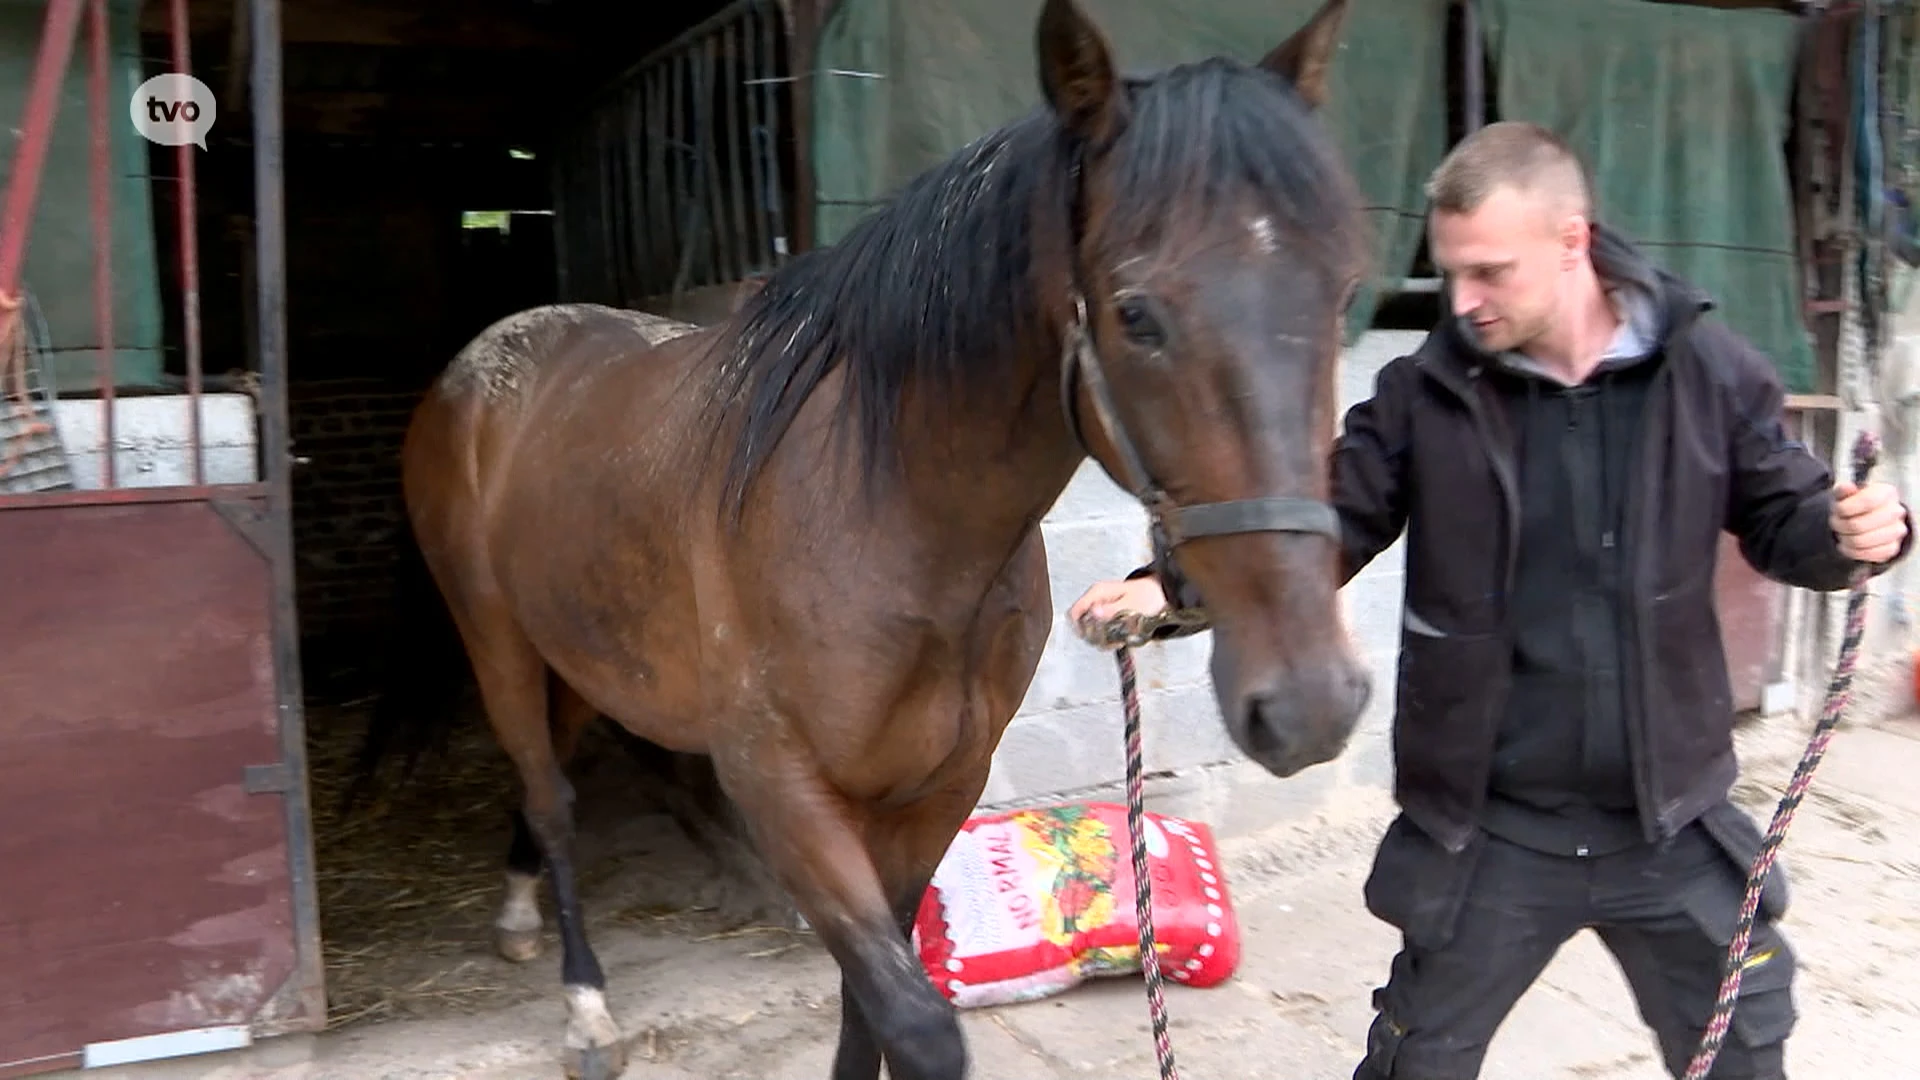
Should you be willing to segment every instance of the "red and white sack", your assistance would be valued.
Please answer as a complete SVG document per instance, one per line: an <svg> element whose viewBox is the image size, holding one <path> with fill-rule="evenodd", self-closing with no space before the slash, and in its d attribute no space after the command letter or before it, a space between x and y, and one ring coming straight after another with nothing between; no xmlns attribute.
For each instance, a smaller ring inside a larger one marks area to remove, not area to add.
<svg viewBox="0 0 1920 1080"><path fill-rule="evenodd" d="M960 1008L1028 1001L1055 994L1093 977L1139 973L1138 922L1125 807L1108 803L1081 803L1017 811L969 819L944 856L917 912L912 938L922 964L936 987ZM1206 825L1150 813L1144 819L1159 966L1170 980L1203 988L1228 979L1237 967L1240 949L1238 928L1210 829Z"/></svg>

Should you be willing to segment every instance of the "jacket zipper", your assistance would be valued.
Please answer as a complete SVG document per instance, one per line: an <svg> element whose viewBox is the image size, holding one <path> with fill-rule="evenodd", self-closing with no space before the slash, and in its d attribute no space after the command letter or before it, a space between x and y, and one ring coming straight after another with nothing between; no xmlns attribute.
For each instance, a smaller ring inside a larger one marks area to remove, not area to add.
<svg viewBox="0 0 1920 1080"><path fill-rule="evenodd" d="M1686 329L1681 328L1671 335L1664 347L1667 355L1647 389L1634 473L1637 482L1628 501L1623 530L1631 546L1629 557L1621 560L1623 591L1628 601L1623 607L1625 645L1632 660L1631 670L1634 674L1629 713L1625 718L1643 832L1651 825L1655 840L1670 838L1666 809L1655 804L1653 789L1654 762L1651 744L1648 659L1645 653L1643 627L1650 610L1650 598L1645 595L1645 565L1655 542L1647 533L1647 506L1659 478L1652 472L1651 449L1667 429L1665 418L1671 408L1674 362Z"/></svg>

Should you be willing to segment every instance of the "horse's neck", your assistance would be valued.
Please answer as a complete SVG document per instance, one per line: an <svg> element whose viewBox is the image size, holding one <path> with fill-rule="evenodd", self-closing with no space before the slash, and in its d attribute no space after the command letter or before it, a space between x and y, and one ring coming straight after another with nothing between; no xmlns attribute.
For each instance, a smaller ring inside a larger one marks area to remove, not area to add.
<svg viewBox="0 0 1920 1080"><path fill-rule="evenodd" d="M941 422L925 424L916 434L920 449L908 453L910 479L922 518L944 546L969 550L998 557L1008 556L1021 538L1032 531L1062 493L1084 456L1067 430L1060 400L1057 346L1042 340L1024 343L1023 354L1034 359L1019 365L1020 375L997 393L971 395L965 406L952 402L931 405Z"/></svg>

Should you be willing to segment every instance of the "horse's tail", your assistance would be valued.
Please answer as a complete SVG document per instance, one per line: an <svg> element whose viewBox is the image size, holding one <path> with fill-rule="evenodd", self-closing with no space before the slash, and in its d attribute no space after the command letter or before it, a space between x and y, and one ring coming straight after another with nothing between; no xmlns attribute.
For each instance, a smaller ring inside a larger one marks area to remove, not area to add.
<svg viewBox="0 0 1920 1080"><path fill-rule="evenodd" d="M402 514L402 532L394 566L391 616L378 687L353 773L342 802L342 812L349 811L374 784L385 761L396 753L403 755L402 780L410 778L428 750L442 751L457 722L471 667L458 630L430 572L408 516Z"/></svg>

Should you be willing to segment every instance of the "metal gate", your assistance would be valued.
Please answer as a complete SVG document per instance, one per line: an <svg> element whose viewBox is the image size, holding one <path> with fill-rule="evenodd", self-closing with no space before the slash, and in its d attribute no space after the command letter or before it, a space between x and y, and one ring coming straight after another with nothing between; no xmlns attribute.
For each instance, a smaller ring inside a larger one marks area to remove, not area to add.
<svg viewBox="0 0 1920 1080"><path fill-rule="evenodd" d="M127 102L110 101L107 0L50 0L0 224L0 638L0 1015L0 1078L242 1046L256 1036L322 1027L325 1015L310 835L292 576L287 425L278 3L248 0L256 206L257 388L211 392L202 378L192 145L176 153L186 370L184 393L151 398L115 394L108 123L127 123ZM24 254L63 79L83 20L87 25L95 302L101 358L96 400L55 393L32 297L21 288ZM173 71L189 73L186 0L171 0ZM240 446L210 446L208 432L232 419L243 434Z"/></svg>
<svg viewBox="0 0 1920 1080"><path fill-rule="evenodd" d="M681 314L713 306L686 302L689 293L731 294L778 268L795 248L797 207L792 183L798 158L806 154L795 119L792 28L786 5L775 0L737 0L634 64L581 109L566 127L554 173L557 259L561 297Z"/></svg>

